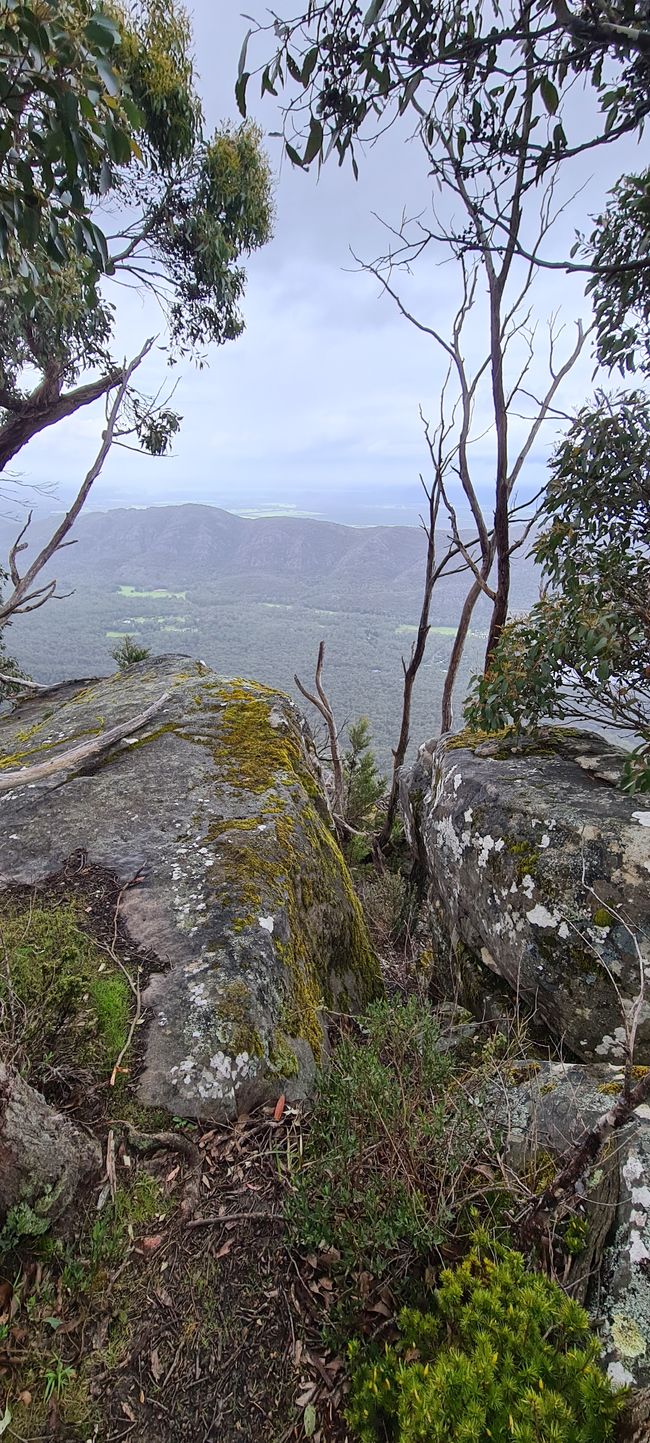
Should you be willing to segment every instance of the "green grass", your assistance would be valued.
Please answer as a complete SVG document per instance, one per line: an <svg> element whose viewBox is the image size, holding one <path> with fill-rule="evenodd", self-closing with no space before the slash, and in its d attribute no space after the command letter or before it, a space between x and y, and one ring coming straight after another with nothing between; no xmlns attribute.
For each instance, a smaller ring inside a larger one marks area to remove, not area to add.
<svg viewBox="0 0 650 1443"><path fill-rule="evenodd" d="M118 589L118 594L123 596L160 599L161 598L170 598L187 600L187 591L171 591L163 588L149 589L151 590L137 588L130 585L121 585Z"/></svg>
<svg viewBox="0 0 650 1443"><path fill-rule="evenodd" d="M131 994L127 980L83 929L82 913L71 903L48 907L44 905L21 908L11 902L0 908L0 938L6 964L0 972L0 1052L4 1043L19 1047L22 1073L37 1085L44 1070L77 1076L80 1069L100 1082L109 1076L128 1035Z"/></svg>

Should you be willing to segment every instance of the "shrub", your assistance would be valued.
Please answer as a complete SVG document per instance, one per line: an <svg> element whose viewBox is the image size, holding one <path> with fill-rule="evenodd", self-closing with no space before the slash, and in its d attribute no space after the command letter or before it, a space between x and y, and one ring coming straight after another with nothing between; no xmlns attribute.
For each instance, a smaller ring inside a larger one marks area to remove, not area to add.
<svg viewBox="0 0 650 1443"><path fill-rule="evenodd" d="M608 1443L622 1402L598 1366L599 1351L586 1312L545 1276L527 1272L522 1255L482 1239L458 1267L444 1270L429 1313L406 1309L399 1315L400 1341L374 1357L358 1343L350 1345L353 1370L348 1420L363 1443L496 1443Z"/></svg>
<svg viewBox="0 0 650 1443"><path fill-rule="evenodd" d="M452 1234L472 1170L471 1165L480 1147L481 1115L474 1089L457 1085L450 1056L441 1049L439 1029L432 1011L416 998L403 1003L383 1001L373 1004L360 1020L361 1036L340 1043L317 1098L289 1212L295 1240L303 1246L337 1250L339 1281L347 1274L350 1296L355 1295L355 1278L389 1276L392 1290L440 1244Z"/></svg>

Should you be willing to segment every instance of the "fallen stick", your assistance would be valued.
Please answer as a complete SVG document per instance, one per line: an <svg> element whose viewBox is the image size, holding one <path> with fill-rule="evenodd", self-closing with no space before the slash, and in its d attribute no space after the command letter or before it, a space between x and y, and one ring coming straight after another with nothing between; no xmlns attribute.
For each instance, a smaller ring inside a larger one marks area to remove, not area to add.
<svg viewBox="0 0 650 1443"><path fill-rule="evenodd" d="M82 743L43 762L11 771L0 772L0 793L4 792L39 781L64 770L71 770L100 755L125 737L144 726L160 709L169 698L170 693L165 693L147 709L130 720L122 723L90 741Z"/></svg>

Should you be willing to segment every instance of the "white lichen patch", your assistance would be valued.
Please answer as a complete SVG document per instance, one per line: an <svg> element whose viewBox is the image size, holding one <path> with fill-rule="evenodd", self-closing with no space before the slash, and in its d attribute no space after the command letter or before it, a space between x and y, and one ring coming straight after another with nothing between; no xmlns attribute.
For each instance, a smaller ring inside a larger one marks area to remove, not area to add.
<svg viewBox="0 0 650 1443"><path fill-rule="evenodd" d="M264 930L270 934L272 934L274 929L274 917L270 915L268 916L261 916L258 918L259 926Z"/></svg>
<svg viewBox="0 0 650 1443"><path fill-rule="evenodd" d="M620 1057L625 1054L626 1042L626 1033L625 1028L621 1026L615 1029L613 1034L605 1034L600 1044L595 1047L595 1051L598 1056L607 1057L611 1055L615 1057Z"/></svg>
<svg viewBox="0 0 650 1443"><path fill-rule="evenodd" d="M632 813L632 820L636 821L638 824L644 827L650 827L650 811L644 811L638 810Z"/></svg>
<svg viewBox="0 0 650 1443"><path fill-rule="evenodd" d="M626 1369L620 1361L617 1360L610 1363L607 1369L607 1375L614 1386L621 1387L627 1387L635 1383L634 1375Z"/></svg>
<svg viewBox="0 0 650 1443"><path fill-rule="evenodd" d="M526 913L528 921L533 925L548 929L557 929L562 921L562 914L556 910L550 912L547 907L538 902L531 910Z"/></svg>

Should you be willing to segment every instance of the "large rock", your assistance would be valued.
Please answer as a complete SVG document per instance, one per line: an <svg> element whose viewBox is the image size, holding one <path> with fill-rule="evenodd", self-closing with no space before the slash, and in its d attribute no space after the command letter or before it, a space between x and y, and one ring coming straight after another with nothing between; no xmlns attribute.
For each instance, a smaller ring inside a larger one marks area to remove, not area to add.
<svg viewBox="0 0 650 1443"><path fill-rule="evenodd" d="M124 892L122 914L135 944L155 954L160 964L145 993L147 1029L144 1067L139 1086L141 1099L179 1115L221 1119L284 1092L291 1098L307 1095L326 1047L323 1010L355 1008L379 990L379 977L347 870L331 831L313 747L304 723L288 697L253 682L220 680L204 664L168 656L84 685L67 684L22 704L0 723L0 775L49 760L126 723L166 696L150 722L87 763L0 792L0 884L39 882L59 869L69 855L82 848L89 862L111 869L125 884L141 871L143 883Z"/></svg>
<svg viewBox="0 0 650 1443"><path fill-rule="evenodd" d="M578 1192L578 1201L590 1228L585 1247L575 1255L568 1283L571 1292L590 1307L602 1344L604 1364L614 1383L646 1389L650 1386L650 1108L643 1103L626 1126L608 1140ZM518 1171L523 1172L535 1154L549 1153L558 1158L576 1146L624 1086L624 1070L607 1064L589 1065L534 1062L523 1081L500 1096L496 1107L507 1137L506 1153Z"/></svg>
<svg viewBox="0 0 650 1443"><path fill-rule="evenodd" d="M515 997L535 1019L545 1025L559 1048L580 1059L618 1061L625 1053L625 1016L630 1017L639 994L641 969L650 967L650 815L641 798L625 796L616 786L625 754L592 734L552 731L543 740L514 748L508 742L473 743L467 735L447 737L422 749L414 770L402 781L402 800L407 832L428 879L438 989L476 1012L494 1014ZM650 988L639 1009L636 1062L650 1062Z"/></svg>

